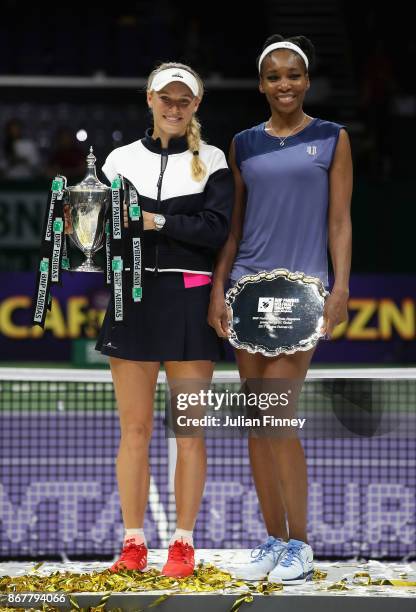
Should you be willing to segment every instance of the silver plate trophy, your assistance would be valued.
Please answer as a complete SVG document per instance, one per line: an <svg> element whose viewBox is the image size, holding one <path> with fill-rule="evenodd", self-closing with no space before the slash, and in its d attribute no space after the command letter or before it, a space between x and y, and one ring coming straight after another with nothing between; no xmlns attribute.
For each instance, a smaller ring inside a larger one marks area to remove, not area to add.
<svg viewBox="0 0 416 612"><path fill-rule="evenodd" d="M103 245L105 228L104 224L105 214L111 198L111 188L100 182L97 177L95 164L96 158L93 153L93 147L90 147L90 152L87 158L87 174L79 184L67 187L64 196L64 204L69 205L69 212L72 224L73 232L69 234L72 241L82 252L86 257L85 261L79 266L71 271L90 272L103 272L101 268L94 263L93 256Z"/></svg>
<svg viewBox="0 0 416 612"><path fill-rule="evenodd" d="M321 336L320 330L323 320L323 311L325 299L328 294L319 278L305 275L301 272L291 272L286 269L276 269L242 277L226 292L226 303L230 310L231 318L229 322L230 331L229 340L234 347L244 349L251 353L259 353L271 357L284 353L288 354L308 350L315 346Z"/></svg>

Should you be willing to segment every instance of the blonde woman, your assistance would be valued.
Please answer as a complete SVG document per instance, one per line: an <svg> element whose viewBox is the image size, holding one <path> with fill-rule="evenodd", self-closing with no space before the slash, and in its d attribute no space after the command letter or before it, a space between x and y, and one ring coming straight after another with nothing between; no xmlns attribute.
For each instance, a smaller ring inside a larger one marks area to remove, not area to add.
<svg viewBox="0 0 416 612"><path fill-rule="evenodd" d="M110 182L118 174L127 178L136 188L143 213L144 233L142 256L145 277L143 300L127 308L126 326L112 325L110 304L95 348L110 357L110 364L120 418L121 438L117 462L117 475L125 533L123 549L119 558L110 569L114 572L124 569L144 570L147 565L147 550L143 524L149 489L149 468L148 453L152 430L154 395L160 364L164 364L168 381L211 379L215 362L222 357L222 342L207 322L207 318L214 258L227 239L233 202L233 180L223 152L201 140L200 125L195 114L201 102L204 91L202 80L192 68L178 63L164 63L153 71L148 79L147 103L152 112L154 125L146 131L144 138L113 150L106 159L103 170ZM168 559L161 573L167 576L182 577L192 574L194 567L193 531L204 488L206 465L205 443L203 437L178 437L177 442L177 458L175 480L177 527L169 546Z"/></svg>

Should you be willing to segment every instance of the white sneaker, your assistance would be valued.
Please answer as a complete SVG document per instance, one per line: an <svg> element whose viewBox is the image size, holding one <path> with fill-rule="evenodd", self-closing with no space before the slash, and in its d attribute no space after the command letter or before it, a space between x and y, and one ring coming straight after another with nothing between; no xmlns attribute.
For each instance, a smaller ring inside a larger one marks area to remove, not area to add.
<svg viewBox="0 0 416 612"><path fill-rule="evenodd" d="M281 556L278 563L270 573L268 577L269 582L273 582L285 584L302 584L308 580L312 580L313 570L313 552L311 546L299 540L294 539L290 539L286 547L284 552Z"/></svg>
<svg viewBox="0 0 416 612"><path fill-rule="evenodd" d="M269 536L265 543L253 549L251 553L252 561L248 563L243 564L239 567L234 566L232 573L237 577L246 580L263 580L269 572L276 566L282 554L286 549L286 542L282 539Z"/></svg>

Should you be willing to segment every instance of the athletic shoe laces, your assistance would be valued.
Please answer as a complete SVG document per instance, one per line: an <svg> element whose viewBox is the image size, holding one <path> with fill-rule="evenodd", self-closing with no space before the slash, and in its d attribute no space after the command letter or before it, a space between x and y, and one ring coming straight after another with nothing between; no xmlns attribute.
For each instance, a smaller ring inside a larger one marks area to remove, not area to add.
<svg viewBox="0 0 416 612"><path fill-rule="evenodd" d="M269 537L264 544L258 546L252 550L251 555L254 559L253 562L257 562L261 560L271 552L273 556L273 562L276 563L281 551L277 549L279 544L280 544L280 540L272 537Z"/></svg>
<svg viewBox="0 0 416 612"><path fill-rule="evenodd" d="M135 544L137 543L127 541L126 545L124 546L119 561L124 560L135 559L138 554L142 554L144 548L145 548L144 544Z"/></svg>
<svg viewBox="0 0 416 612"><path fill-rule="evenodd" d="M181 542L177 540L174 544L169 547L169 559L181 562L186 559L187 552L190 547L188 544Z"/></svg>
<svg viewBox="0 0 416 612"><path fill-rule="evenodd" d="M304 562L300 554L300 551L302 547L302 543L298 542L293 542L288 544L286 551L280 565L288 567L292 564L294 559L297 558L300 562L303 567Z"/></svg>

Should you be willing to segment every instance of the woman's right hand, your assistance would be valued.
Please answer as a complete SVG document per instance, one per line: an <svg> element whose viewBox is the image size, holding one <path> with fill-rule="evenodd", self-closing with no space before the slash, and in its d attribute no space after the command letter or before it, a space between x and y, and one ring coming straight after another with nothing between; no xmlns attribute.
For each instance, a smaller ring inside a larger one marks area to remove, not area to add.
<svg viewBox="0 0 416 612"><path fill-rule="evenodd" d="M228 324L229 316L228 310L225 301L224 293L222 289L216 289L212 288L207 320L209 325L213 327L219 337L224 338L228 338L229 328Z"/></svg>

